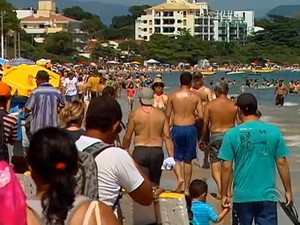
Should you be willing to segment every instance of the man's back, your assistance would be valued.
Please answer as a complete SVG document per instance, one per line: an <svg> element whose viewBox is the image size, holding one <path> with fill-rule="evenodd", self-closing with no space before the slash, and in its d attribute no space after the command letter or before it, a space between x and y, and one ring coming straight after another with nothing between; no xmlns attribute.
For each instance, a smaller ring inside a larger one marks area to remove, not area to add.
<svg viewBox="0 0 300 225"><path fill-rule="evenodd" d="M235 162L234 177L234 201L237 202L266 201L276 201L275 185L276 171L275 167L277 159L287 156L289 152L280 131L276 126L259 121L253 121L251 122L246 122L228 131L224 138L219 157L228 160Z"/></svg>
<svg viewBox="0 0 300 225"><path fill-rule="evenodd" d="M213 133L219 132L222 133L226 132L229 129L235 126L236 115L237 111L235 104L233 101L227 98L217 98L206 105L208 111L209 117L210 127L210 131Z"/></svg>
<svg viewBox="0 0 300 225"><path fill-rule="evenodd" d="M198 89L196 89L192 88L191 91L200 97L201 100L203 105L207 104L208 102L212 100L212 94L210 89L204 86L203 86Z"/></svg>
<svg viewBox="0 0 300 225"><path fill-rule="evenodd" d="M37 130L48 126L57 127L58 123L58 108L64 106L64 99L60 91L54 88L51 84L46 83L41 85L35 89L24 107L33 111L33 118L31 126L31 132L32 134L37 131Z"/></svg>
<svg viewBox="0 0 300 225"><path fill-rule="evenodd" d="M164 124L166 121L166 117L163 111L160 110L153 107L150 108L142 106L133 111L132 114L134 122L135 141L135 145L146 146L162 146L162 144L163 140L162 140Z"/></svg>
<svg viewBox="0 0 300 225"><path fill-rule="evenodd" d="M187 89L182 89L184 90L179 90L170 95L170 100L171 102L174 115L174 125L179 125L177 126L186 125L191 125L195 124L195 112L199 106L198 104L201 104L201 99L195 94L189 90Z"/></svg>

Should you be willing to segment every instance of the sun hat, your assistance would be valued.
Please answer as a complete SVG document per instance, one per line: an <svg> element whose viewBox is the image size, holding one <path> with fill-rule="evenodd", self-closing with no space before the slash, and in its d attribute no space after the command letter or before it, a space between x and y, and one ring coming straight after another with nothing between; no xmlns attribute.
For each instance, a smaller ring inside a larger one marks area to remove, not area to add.
<svg viewBox="0 0 300 225"><path fill-rule="evenodd" d="M164 88L164 86L165 86L162 79L160 78L155 78L152 85L151 86L152 89L154 89L154 86L157 84L162 84Z"/></svg>
<svg viewBox="0 0 300 225"><path fill-rule="evenodd" d="M140 101L141 101L143 105L153 105L154 103L154 93L152 89L148 88L143 88L140 92Z"/></svg>

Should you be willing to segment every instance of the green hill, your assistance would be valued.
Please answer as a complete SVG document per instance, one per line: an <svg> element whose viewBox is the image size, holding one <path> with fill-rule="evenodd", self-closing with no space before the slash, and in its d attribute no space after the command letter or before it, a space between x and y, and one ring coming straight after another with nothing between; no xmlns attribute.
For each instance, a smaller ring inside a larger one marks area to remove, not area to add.
<svg viewBox="0 0 300 225"><path fill-rule="evenodd" d="M128 14L128 6L122 5L104 3L97 1L85 1L85 2L73 0L56 0L57 5L60 11L61 11L65 8L75 6L79 6L85 10L91 13L96 14L100 16L103 23L108 24L112 23L111 22L112 17L116 16L120 16L126 14ZM35 9L37 8L38 4L38 0L7 0L11 3L17 8L27 8L31 7Z"/></svg>

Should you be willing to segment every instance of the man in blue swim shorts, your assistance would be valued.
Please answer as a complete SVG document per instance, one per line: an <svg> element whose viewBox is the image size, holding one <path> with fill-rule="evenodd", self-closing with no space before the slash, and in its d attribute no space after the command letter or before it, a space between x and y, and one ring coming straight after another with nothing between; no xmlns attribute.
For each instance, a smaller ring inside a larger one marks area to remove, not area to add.
<svg viewBox="0 0 300 225"><path fill-rule="evenodd" d="M174 158L176 162L175 171L178 181L178 185L176 189L178 192L182 191L182 187L184 183L184 193L188 195L189 186L192 174L192 160L196 158L198 146L198 132L195 124L196 122L196 117L202 120L203 116L202 102L199 96L190 91L191 86L193 78L191 73L187 72L183 72L180 77L180 89L171 94L168 101L167 107L165 112L168 119L170 119L172 112L173 114L173 119L172 123L173 125L171 133L174 145Z"/></svg>

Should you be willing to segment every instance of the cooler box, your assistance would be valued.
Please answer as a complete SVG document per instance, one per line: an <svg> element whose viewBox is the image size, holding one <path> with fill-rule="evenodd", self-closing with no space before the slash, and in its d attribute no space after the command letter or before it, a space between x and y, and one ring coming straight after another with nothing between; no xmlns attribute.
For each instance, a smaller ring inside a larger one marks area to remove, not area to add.
<svg viewBox="0 0 300 225"><path fill-rule="evenodd" d="M189 221L188 217L187 208L185 197L183 194L171 193L162 193L159 198L160 208L162 220L162 224L167 225L189 225Z"/></svg>

